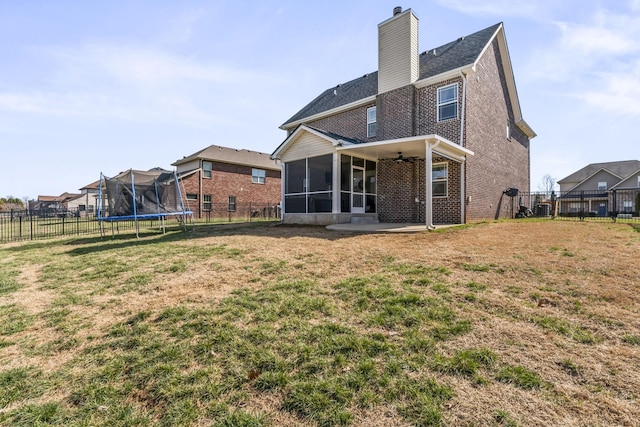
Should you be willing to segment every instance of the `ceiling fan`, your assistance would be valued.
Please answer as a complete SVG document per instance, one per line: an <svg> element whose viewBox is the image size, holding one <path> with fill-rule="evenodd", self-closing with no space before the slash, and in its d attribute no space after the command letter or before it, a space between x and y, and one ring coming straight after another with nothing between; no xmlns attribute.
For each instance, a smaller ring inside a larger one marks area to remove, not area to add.
<svg viewBox="0 0 640 427"><path fill-rule="evenodd" d="M404 157L402 153L403 152L398 152L398 157L394 158L393 160L398 163L411 162L415 162L416 158L417 157Z"/></svg>

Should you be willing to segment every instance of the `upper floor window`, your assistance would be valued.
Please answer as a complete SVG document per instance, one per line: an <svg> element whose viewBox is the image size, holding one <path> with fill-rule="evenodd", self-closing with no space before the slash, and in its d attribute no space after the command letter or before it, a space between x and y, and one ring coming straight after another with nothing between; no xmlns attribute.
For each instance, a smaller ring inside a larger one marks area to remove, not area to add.
<svg viewBox="0 0 640 427"><path fill-rule="evenodd" d="M455 83L450 85L439 88L437 92L438 116L438 121L441 121L456 118L458 117L458 84Z"/></svg>
<svg viewBox="0 0 640 427"><path fill-rule="evenodd" d="M265 184L266 176L266 171L261 169L257 169L253 168L252 171L252 183Z"/></svg>
<svg viewBox="0 0 640 427"><path fill-rule="evenodd" d="M367 109L367 137L375 137L376 135L376 121L377 123L376 114L376 108L375 106Z"/></svg>
<svg viewBox="0 0 640 427"><path fill-rule="evenodd" d="M509 120L507 120L506 127L506 137L507 139L511 139L511 124Z"/></svg>
<svg viewBox="0 0 640 427"><path fill-rule="evenodd" d="M432 197L446 197L448 193L448 163L437 163L432 165Z"/></svg>
<svg viewBox="0 0 640 427"><path fill-rule="evenodd" d="M637 178L638 182L637 185L639 189L640 187L640 174Z"/></svg>
<svg viewBox="0 0 640 427"><path fill-rule="evenodd" d="M203 172L203 176L206 178L211 178L212 176L212 162L208 161L203 161L202 164Z"/></svg>
<svg viewBox="0 0 640 427"><path fill-rule="evenodd" d="M607 182L598 182L598 190L602 191L607 190Z"/></svg>

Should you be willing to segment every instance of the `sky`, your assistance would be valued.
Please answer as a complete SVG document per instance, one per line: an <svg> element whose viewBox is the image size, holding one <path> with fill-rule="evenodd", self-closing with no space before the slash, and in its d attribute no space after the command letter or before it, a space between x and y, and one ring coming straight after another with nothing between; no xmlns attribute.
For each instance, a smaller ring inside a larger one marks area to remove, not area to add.
<svg viewBox="0 0 640 427"><path fill-rule="evenodd" d="M531 142L531 190L537 190L545 174L559 180L590 163L640 159L640 0L423 0L414 4L383 0L334 1L252 0L209 1L197 0L100 0L88 1L0 0L0 197L30 198L73 192L105 175L111 176L130 168L144 170L157 166L172 169L171 163L213 144L270 153L285 139L286 133L278 127L327 88L377 70L377 24L391 17L394 6L413 9L420 21L419 48L422 52L503 21L523 117L538 135Z"/></svg>

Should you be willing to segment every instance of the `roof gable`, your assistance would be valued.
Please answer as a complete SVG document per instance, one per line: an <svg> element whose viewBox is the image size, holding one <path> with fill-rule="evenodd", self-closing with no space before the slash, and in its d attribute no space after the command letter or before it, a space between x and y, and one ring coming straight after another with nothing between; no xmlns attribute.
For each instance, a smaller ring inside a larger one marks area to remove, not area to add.
<svg viewBox="0 0 640 427"><path fill-rule="evenodd" d="M258 167L263 169L280 170L280 166L266 153L259 152L243 149L238 149L214 145L208 147L174 162L172 165L177 166L195 160L213 161L247 166Z"/></svg>
<svg viewBox="0 0 640 427"><path fill-rule="evenodd" d="M309 157L334 151L334 147L346 144L350 145L361 142L356 140L342 137L339 135L324 131L305 125L300 125L278 146L271 156L274 158L281 159L288 158L293 159ZM310 151L311 146L314 146L314 152ZM295 149L296 153L292 153Z"/></svg>
<svg viewBox="0 0 640 427"><path fill-rule="evenodd" d="M565 184L578 183L583 181L600 169L605 169L623 179L640 169L640 161L636 160L630 160L628 161L620 161L612 162L594 163L590 164L562 179L558 181L558 184Z"/></svg>
<svg viewBox="0 0 640 427"><path fill-rule="evenodd" d="M516 87L502 22L438 47L423 52L419 57L419 77L416 86L424 86L450 77L449 73L458 73L464 69L474 69L477 63L492 41L497 37L499 46L503 60L503 66L515 119L515 124L519 126L526 135L532 138L537 135L522 118ZM301 124L304 118L308 121L316 116L328 115L333 112L354 107L375 101L378 88L378 72L376 71L326 90L286 121L280 128L285 129Z"/></svg>
<svg viewBox="0 0 640 427"><path fill-rule="evenodd" d="M622 180L610 189L631 189L640 188L640 169L639 169Z"/></svg>
<svg viewBox="0 0 640 427"><path fill-rule="evenodd" d="M600 168L584 179L571 188L569 191L585 190L590 191L596 189L593 185L597 186L597 184L594 180L600 181L606 179L606 177L610 177L614 179L616 184L620 181L621 177L617 175L604 168Z"/></svg>

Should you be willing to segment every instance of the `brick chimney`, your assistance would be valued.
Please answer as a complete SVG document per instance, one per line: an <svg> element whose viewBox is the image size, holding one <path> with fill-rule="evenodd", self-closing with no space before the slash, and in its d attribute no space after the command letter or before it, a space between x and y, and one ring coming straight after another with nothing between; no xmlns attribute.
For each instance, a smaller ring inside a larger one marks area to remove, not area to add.
<svg viewBox="0 0 640 427"><path fill-rule="evenodd" d="M411 9L402 12L402 7L395 7L391 18L378 25L378 44L379 48L378 75L378 90L379 94L411 84L417 81L419 73L418 26L418 19Z"/></svg>

